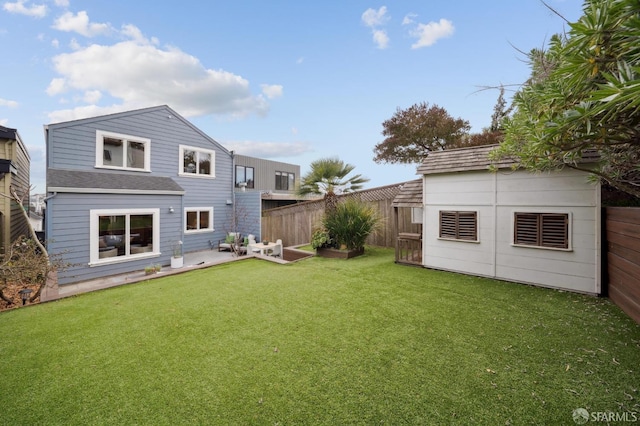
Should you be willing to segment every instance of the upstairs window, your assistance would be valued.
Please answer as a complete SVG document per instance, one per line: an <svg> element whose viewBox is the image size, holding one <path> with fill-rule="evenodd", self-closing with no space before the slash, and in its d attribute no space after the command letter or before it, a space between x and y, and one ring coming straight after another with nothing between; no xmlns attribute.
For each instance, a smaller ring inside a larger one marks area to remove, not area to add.
<svg viewBox="0 0 640 426"><path fill-rule="evenodd" d="M566 213L542 213L516 212L514 215L514 245L521 245L548 248L569 249L569 215Z"/></svg>
<svg viewBox="0 0 640 426"><path fill-rule="evenodd" d="M468 241L478 241L477 228L477 212L473 211L440 211L439 226L439 237L443 239L448 239Z"/></svg>
<svg viewBox="0 0 640 426"><path fill-rule="evenodd" d="M150 171L150 139L102 131L96 131L96 167L104 168L119 169L138 171Z"/></svg>
<svg viewBox="0 0 640 426"><path fill-rule="evenodd" d="M179 174L185 176L211 177L215 177L215 151L199 148L180 145L180 167Z"/></svg>
<svg viewBox="0 0 640 426"><path fill-rule="evenodd" d="M276 171L275 182L275 190L295 190L295 174L293 173L278 171Z"/></svg>
<svg viewBox="0 0 640 426"><path fill-rule="evenodd" d="M246 188L254 188L254 168L240 165L236 165L235 174L235 187L239 188L243 186L242 184L244 183Z"/></svg>

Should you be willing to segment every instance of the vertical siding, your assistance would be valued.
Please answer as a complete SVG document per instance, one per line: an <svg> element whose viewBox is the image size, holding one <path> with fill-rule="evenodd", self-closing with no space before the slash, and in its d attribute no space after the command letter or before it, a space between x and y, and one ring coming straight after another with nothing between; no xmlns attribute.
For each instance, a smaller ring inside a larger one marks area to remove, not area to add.
<svg viewBox="0 0 640 426"><path fill-rule="evenodd" d="M29 205L30 177L30 161L28 153L22 141L19 139L4 140L0 141L0 158L10 160L17 171L16 175L9 173L5 174L0 180L0 191L7 195L11 193L10 189L13 187L21 198L24 206L28 209ZM9 245L19 237L23 235L29 236L28 221L23 215L21 211L21 207L12 199L4 197L0 197L0 211L2 214L0 218L2 222L0 225L0 250Z"/></svg>
<svg viewBox="0 0 640 426"><path fill-rule="evenodd" d="M276 191L275 186L275 171L281 171L294 173L296 184L299 183L300 175L300 166L292 164L279 162L240 155L236 155L235 158L236 165L242 165L254 168L254 188L246 191ZM288 191L278 190L279 193L294 193L294 187ZM235 182L235 173L233 177Z"/></svg>
<svg viewBox="0 0 640 426"><path fill-rule="evenodd" d="M79 246L88 245L89 208L121 208L160 207L161 217L162 262L168 262L169 250L169 240L182 239L184 252L210 249L224 234L227 200L232 200L233 190L232 159L228 151L167 107L157 107L99 117L49 125L47 143L48 167L88 171L95 170L96 131L100 130L150 139L150 176L170 177L186 191L184 196L77 194L59 192L47 206L47 238L56 240L52 247L81 266L62 276L61 283L65 283L125 272L143 267L136 262L85 269L88 258L84 258ZM215 178L179 176L179 172L182 161L179 152L179 145L186 145L215 151ZM185 207L214 207L214 231L183 235ZM87 236L87 241L81 244L69 235ZM113 170L109 172L129 174L137 172ZM169 207L173 207L175 213L169 214Z"/></svg>

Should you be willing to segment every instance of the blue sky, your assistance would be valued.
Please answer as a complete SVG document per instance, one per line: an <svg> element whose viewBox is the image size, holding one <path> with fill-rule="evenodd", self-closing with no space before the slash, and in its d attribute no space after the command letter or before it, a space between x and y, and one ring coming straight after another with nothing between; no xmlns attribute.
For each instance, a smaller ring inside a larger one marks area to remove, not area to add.
<svg viewBox="0 0 640 426"><path fill-rule="evenodd" d="M378 3L360 0L311 2L299 1L226 1L184 0L180 2L114 0L101 2L82 0L12 0L0 3L0 50L2 54L0 85L0 125L17 128L32 157L31 180L37 194L45 192L45 146L43 125L51 123L162 104L167 104L225 147L238 153L301 165L303 175L315 159L335 156L357 167L355 171L371 179L366 188L414 180L416 165L374 164L373 147L382 140L382 123L400 109L425 101L445 108L451 116L468 120L474 133L487 126L499 92L482 88L523 83L530 73L522 52L544 47L551 35L568 29L564 21L537 0L466 0L450 1L402 0ZM581 0L549 0L545 1L571 22L581 16Z"/></svg>

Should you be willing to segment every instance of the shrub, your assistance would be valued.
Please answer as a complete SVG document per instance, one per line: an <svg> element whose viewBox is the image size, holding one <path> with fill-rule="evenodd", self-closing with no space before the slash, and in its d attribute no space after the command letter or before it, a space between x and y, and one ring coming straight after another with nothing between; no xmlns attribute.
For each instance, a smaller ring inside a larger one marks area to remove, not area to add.
<svg viewBox="0 0 640 426"><path fill-rule="evenodd" d="M334 210L324 216L323 221L324 227L333 241L339 246L345 245L350 250L363 248L366 240L369 235L377 230L380 223L380 218L376 209L372 206L359 200L353 198L349 198L338 204Z"/></svg>
<svg viewBox="0 0 640 426"><path fill-rule="evenodd" d="M315 230L314 229L311 240L311 245L313 249L324 248L332 246L332 241L330 236L327 230L323 228L319 228Z"/></svg>

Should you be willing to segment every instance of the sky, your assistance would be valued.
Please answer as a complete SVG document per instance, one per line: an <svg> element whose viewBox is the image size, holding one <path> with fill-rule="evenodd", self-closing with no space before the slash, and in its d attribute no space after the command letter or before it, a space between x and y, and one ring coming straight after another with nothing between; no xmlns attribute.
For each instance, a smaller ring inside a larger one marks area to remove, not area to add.
<svg viewBox="0 0 640 426"><path fill-rule="evenodd" d="M366 189L415 179L417 165L378 164L373 161L375 145L384 140L382 123L398 111L422 102L445 108L452 117L468 120L474 134L489 126L501 84L507 88L507 98L531 73L524 54L535 48L544 48L552 35L569 29L566 21L574 22L583 14L581 0L544 0L558 15L539 0L400 0L378 3L360 0L311 2L296 0L251 1L185 0L178 2L139 0L90 1L86 0L0 0L0 125L17 129L30 154L33 194L46 192L46 173L44 128L47 124L166 104L228 149L236 153L299 165L304 176L312 161L333 156L355 167L354 172L369 178Z"/></svg>

